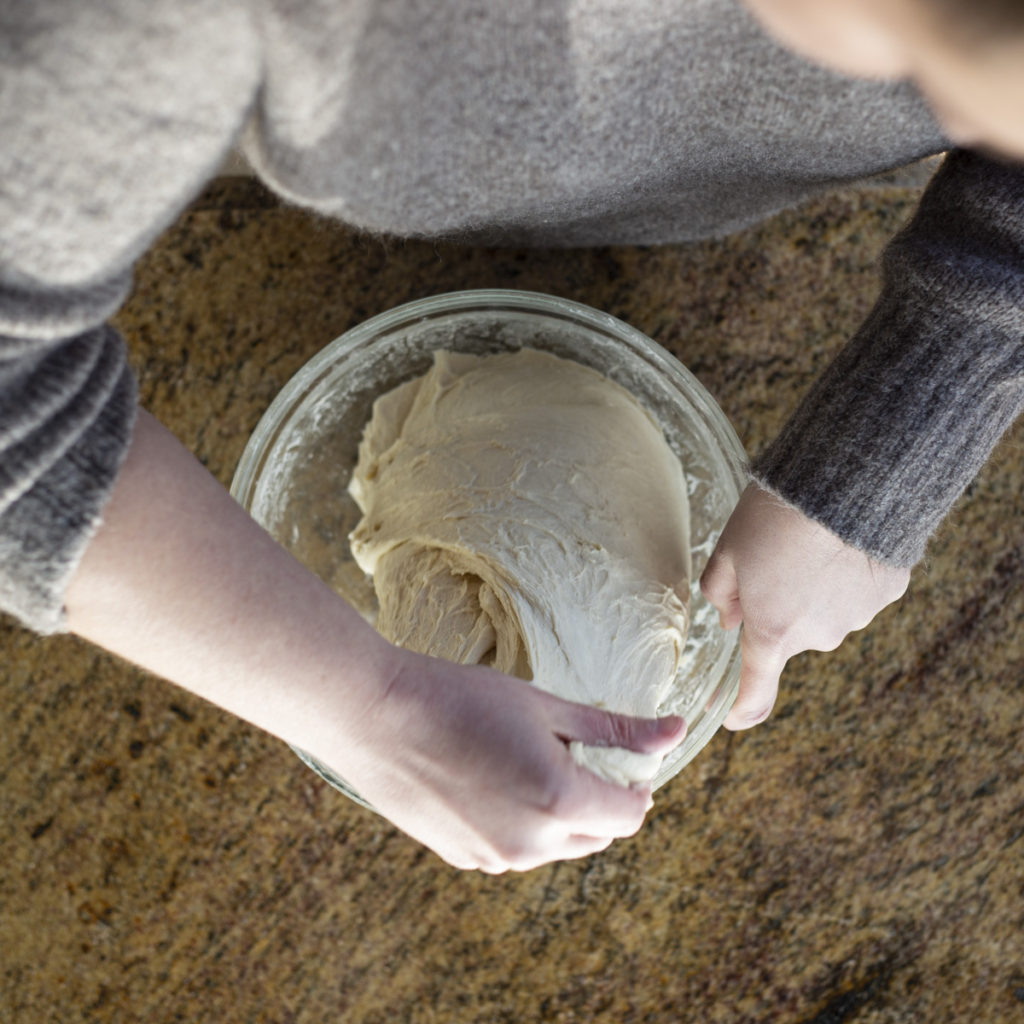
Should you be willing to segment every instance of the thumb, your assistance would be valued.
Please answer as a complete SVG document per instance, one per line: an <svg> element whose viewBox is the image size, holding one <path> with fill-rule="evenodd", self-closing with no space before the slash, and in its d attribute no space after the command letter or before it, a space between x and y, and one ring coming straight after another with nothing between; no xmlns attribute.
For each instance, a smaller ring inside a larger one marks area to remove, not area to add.
<svg viewBox="0 0 1024 1024"><path fill-rule="evenodd" d="M719 611L721 628L729 630L739 626L743 618L737 575L731 559L721 554L716 546L700 578L700 588L705 598Z"/></svg>
<svg viewBox="0 0 1024 1024"><path fill-rule="evenodd" d="M554 724L559 737L568 741L577 740L588 746L615 747L640 753L665 754L680 743L686 732L686 724L683 718L674 715L661 718L636 717L608 711L591 706L560 701Z"/></svg>
<svg viewBox="0 0 1024 1024"><path fill-rule="evenodd" d="M733 706L723 724L727 729L736 730L749 728L762 722L770 715L777 697L780 677L788 657L778 645L758 639L745 625L741 635L741 668L738 694Z"/></svg>

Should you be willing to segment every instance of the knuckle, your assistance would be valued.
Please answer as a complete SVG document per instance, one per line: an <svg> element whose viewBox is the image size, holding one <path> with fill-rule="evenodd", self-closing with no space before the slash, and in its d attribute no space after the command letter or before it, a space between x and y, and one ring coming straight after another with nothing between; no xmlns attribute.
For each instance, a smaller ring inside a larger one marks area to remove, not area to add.
<svg viewBox="0 0 1024 1024"><path fill-rule="evenodd" d="M589 799L587 788L579 785L579 777L584 770L571 763L567 770L550 779L542 792L539 808L544 823L542 827L561 826L575 821L586 808Z"/></svg>
<svg viewBox="0 0 1024 1024"><path fill-rule="evenodd" d="M515 836L505 836L498 839L491 844L490 855L487 859L485 869L492 873L507 870L528 855L530 847L524 836L519 835Z"/></svg>
<svg viewBox="0 0 1024 1024"><path fill-rule="evenodd" d="M605 731L608 744L614 747L628 747L631 743L633 730L629 721L619 716L610 715L605 717Z"/></svg>
<svg viewBox="0 0 1024 1024"><path fill-rule="evenodd" d="M504 863L489 861L480 865L478 870L486 874L498 876L505 873L509 870L509 866Z"/></svg>
<svg viewBox="0 0 1024 1024"><path fill-rule="evenodd" d="M624 820L621 829L619 830L621 839L636 835L642 828L646 819L646 812L641 810L635 813ZM607 843L610 844L612 840L610 838Z"/></svg>
<svg viewBox="0 0 1024 1024"><path fill-rule="evenodd" d="M815 644L813 649L825 652L830 652L839 648L850 633L864 627L852 623L849 631L841 628L834 629L826 632L821 635Z"/></svg>
<svg viewBox="0 0 1024 1024"><path fill-rule="evenodd" d="M710 557L699 579L699 586L702 593L707 599L713 603L717 600L722 598L727 587L727 574L722 557L716 551Z"/></svg>
<svg viewBox="0 0 1024 1024"><path fill-rule="evenodd" d="M730 727L736 729L745 729L761 724L769 717L773 709L773 704L755 704L749 707L734 707L730 719Z"/></svg>
<svg viewBox="0 0 1024 1024"><path fill-rule="evenodd" d="M520 873L529 871L553 860L558 859L556 855L552 853L541 854L536 852L528 853L525 852L508 862L507 870Z"/></svg>
<svg viewBox="0 0 1024 1024"><path fill-rule="evenodd" d="M570 799L567 789L560 779L551 779L541 790L538 801L541 811L546 817L557 820L563 820L568 816L571 810L570 805Z"/></svg>
<svg viewBox="0 0 1024 1024"><path fill-rule="evenodd" d="M759 617L752 622L748 619L745 627L749 641L756 645L763 653L776 657L785 657L792 646L792 640L795 630L793 623L772 617Z"/></svg>
<svg viewBox="0 0 1024 1024"><path fill-rule="evenodd" d="M746 714L746 719L752 726L763 722L770 716L774 706L770 704L758 707Z"/></svg>

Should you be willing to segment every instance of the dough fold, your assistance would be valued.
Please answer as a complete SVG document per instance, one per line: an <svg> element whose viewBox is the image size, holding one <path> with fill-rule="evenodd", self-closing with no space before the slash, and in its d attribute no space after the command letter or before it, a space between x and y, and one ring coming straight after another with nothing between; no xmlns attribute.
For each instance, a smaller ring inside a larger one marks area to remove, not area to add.
<svg viewBox="0 0 1024 1024"><path fill-rule="evenodd" d="M396 644L457 662L487 664L567 699L635 715L656 716L672 691L689 623L689 507L683 470L652 417L625 389L583 365L532 349L487 356L437 351L431 371L378 398L363 438L350 490L364 514L350 538L356 562L372 576L379 603L378 630ZM651 780L662 758L573 742L574 760L605 778L623 785Z"/></svg>

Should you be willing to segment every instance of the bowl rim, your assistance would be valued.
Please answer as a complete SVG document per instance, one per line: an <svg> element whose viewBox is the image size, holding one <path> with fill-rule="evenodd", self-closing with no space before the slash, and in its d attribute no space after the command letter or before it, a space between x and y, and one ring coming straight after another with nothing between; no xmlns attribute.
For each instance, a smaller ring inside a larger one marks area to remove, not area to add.
<svg viewBox="0 0 1024 1024"><path fill-rule="evenodd" d="M262 452L296 408L296 399L303 394L340 358L373 338L412 318L432 319L447 313L505 309L516 311L559 315L562 319L579 321L604 333L612 333L685 387L686 396L699 410L706 425L711 428L737 484L746 479L747 455L731 423L695 375L664 347L625 321L572 299L532 291L508 289L470 289L423 297L398 305L360 322L330 341L296 371L274 398L252 432L237 465L230 489L235 498L250 494Z"/></svg>
<svg viewBox="0 0 1024 1024"><path fill-rule="evenodd" d="M661 373L684 394L715 441L739 497L748 479L748 457L731 423L699 379L666 348L624 320L573 299L527 290L488 288L445 292L408 301L365 319L331 340L293 374L269 405L250 436L240 458L229 491L248 510L262 465L291 416L301 408L301 400L336 363L365 345L403 325L424 322L450 314L505 311L540 315L582 325L626 344L631 351ZM722 682L711 696L697 722L687 732L684 744L691 751L684 760L674 759L672 775L655 783L655 789L676 775L705 747L722 722L739 689L739 643L737 639L727 662ZM302 761L320 777L362 805L375 809L327 766L300 749L292 748Z"/></svg>

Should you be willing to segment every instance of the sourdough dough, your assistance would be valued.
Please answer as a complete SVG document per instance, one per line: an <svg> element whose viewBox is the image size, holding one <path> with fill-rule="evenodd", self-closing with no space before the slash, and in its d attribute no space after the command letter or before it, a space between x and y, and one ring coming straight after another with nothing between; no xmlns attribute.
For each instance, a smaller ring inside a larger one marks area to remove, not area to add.
<svg viewBox="0 0 1024 1024"><path fill-rule="evenodd" d="M654 716L672 689L688 626L690 561L688 500L683 471L654 420L625 389L585 366L534 349L488 356L437 352L430 372L378 398L363 438L350 490L364 514L350 539L358 565L372 575L380 607L377 629L394 643L457 662L488 664L565 698L631 714ZM620 785L652 779L661 758L572 743L576 761Z"/></svg>

